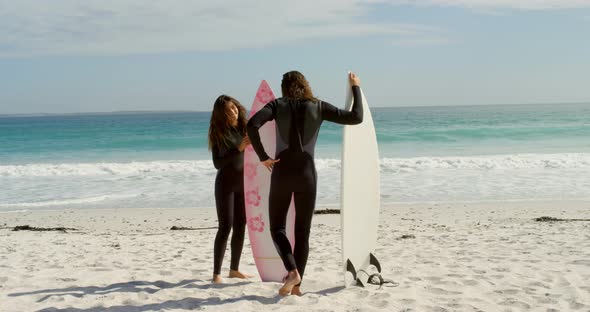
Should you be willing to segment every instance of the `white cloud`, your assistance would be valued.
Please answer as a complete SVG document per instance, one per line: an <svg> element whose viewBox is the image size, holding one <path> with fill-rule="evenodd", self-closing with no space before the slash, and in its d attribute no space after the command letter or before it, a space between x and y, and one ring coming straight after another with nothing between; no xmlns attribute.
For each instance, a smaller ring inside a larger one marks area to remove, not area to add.
<svg viewBox="0 0 590 312"><path fill-rule="evenodd" d="M321 0L275 1L265 0L95 0L0 0L0 56L63 55L111 55L193 51L210 51L271 46L317 38L347 37L369 35L383 35L399 44L438 44L449 42L435 28L422 25L370 21L370 11L375 3L383 3L395 5L465 7L481 12L494 12L505 9L535 10L577 8L590 7L590 0Z"/></svg>
<svg viewBox="0 0 590 312"><path fill-rule="evenodd" d="M454 41L448 38L442 37L417 37L419 38L398 39L392 40L390 44L397 46L430 46L437 45L446 44L454 42Z"/></svg>
<svg viewBox="0 0 590 312"><path fill-rule="evenodd" d="M82 1L70 0L37 1L33 0L0 0L0 56L61 55L117 55L122 54L224 50L275 45L314 38L339 37L383 34L393 36L422 36L431 32L431 28L418 25L368 22L369 7L366 1L346 0L327 0L272 1L208 0L195 1L187 0L88 0Z"/></svg>
<svg viewBox="0 0 590 312"><path fill-rule="evenodd" d="M445 6L464 7L478 10L483 9L508 9L531 10L565 9L586 8L590 8L590 0L369 0L369 2L376 3L388 3L398 5L432 6Z"/></svg>

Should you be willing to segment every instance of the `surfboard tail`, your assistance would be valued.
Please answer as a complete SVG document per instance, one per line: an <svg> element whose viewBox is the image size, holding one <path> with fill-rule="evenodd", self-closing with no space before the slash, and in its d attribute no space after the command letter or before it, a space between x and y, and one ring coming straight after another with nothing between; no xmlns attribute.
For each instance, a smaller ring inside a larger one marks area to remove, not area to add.
<svg viewBox="0 0 590 312"><path fill-rule="evenodd" d="M383 285L383 279L380 275L382 271L381 265L378 259L373 253L369 253L369 264L375 267L378 273L374 274L370 274L369 272L364 269L357 270L350 259L346 259L346 272L350 272L355 282L354 285L360 287L365 287L365 283L375 284L371 281L375 277L379 278L380 282L379 285ZM363 282L365 275L368 281Z"/></svg>
<svg viewBox="0 0 590 312"><path fill-rule="evenodd" d="M365 286L360 277L358 276L357 271L352 262L350 259L347 259L346 264L346 271L350 273L352 275L354 283L350 283L350 284L346 286L354 286L363 287L364 289Z"/></svg>

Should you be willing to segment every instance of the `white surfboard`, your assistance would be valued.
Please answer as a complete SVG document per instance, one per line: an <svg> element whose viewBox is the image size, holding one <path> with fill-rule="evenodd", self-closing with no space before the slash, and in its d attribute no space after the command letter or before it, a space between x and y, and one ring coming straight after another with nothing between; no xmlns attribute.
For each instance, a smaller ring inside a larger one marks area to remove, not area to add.
<svg viewBox="0 0 590 312"><path fill-rule="evenodd" d="M380 267L374 256L376 246L380 204L380 168L378 148L375 130L371 113L366 99L361 90L363 105L363 122L358 125L344 126L343 135L341 178L341 218L343 267L345 275L344 284L348 286L366 282L368 275L360 276L361 272L367 270L371 264L375 264L379 272ZM351 110L353 101L351 88L349 84L346 102L346 109Z"/></svg>

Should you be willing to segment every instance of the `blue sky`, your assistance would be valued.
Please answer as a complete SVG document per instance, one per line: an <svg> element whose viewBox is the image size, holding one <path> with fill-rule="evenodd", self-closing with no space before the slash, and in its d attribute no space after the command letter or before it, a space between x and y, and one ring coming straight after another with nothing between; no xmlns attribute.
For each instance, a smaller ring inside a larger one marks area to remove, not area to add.
<svg viewBox="0 0 590 312"><path fill-rule="evenodd" d="M214 99L221 93L231 94L249 108L260 79L266 79L278 94L282 72L295 69L305 73L317 96L336 105L343 106L346 70L351 69L360 75L365 93L371 106L471 105L590 102L590 0L371 0L227 1L69 0L38 1L26 0L0 0L0 114L94 112L134 110L210 110Z"/></svg>

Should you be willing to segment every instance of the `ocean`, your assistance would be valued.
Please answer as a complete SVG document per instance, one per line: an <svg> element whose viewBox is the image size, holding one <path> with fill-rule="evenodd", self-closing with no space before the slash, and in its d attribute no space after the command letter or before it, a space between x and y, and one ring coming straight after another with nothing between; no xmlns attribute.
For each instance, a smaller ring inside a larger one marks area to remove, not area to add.
<svg viewBox="0 0 590 312"><path fill-rule="evenodd" d="M372 112L377 132L381 162L381 191L383 203L502 201L522 200L590 199L590 104L545 104L535 105L455 106L373 108ZM214 207L213 183L216 173L206 144L210 112L126 112L119 113L24 116L0 116L0 211L47 210L74 208L141 208ZM342 126L325 122L322 127L316 149L316 165L318 172L318 206L337 208L340 196L340 159Z"/></svg>

